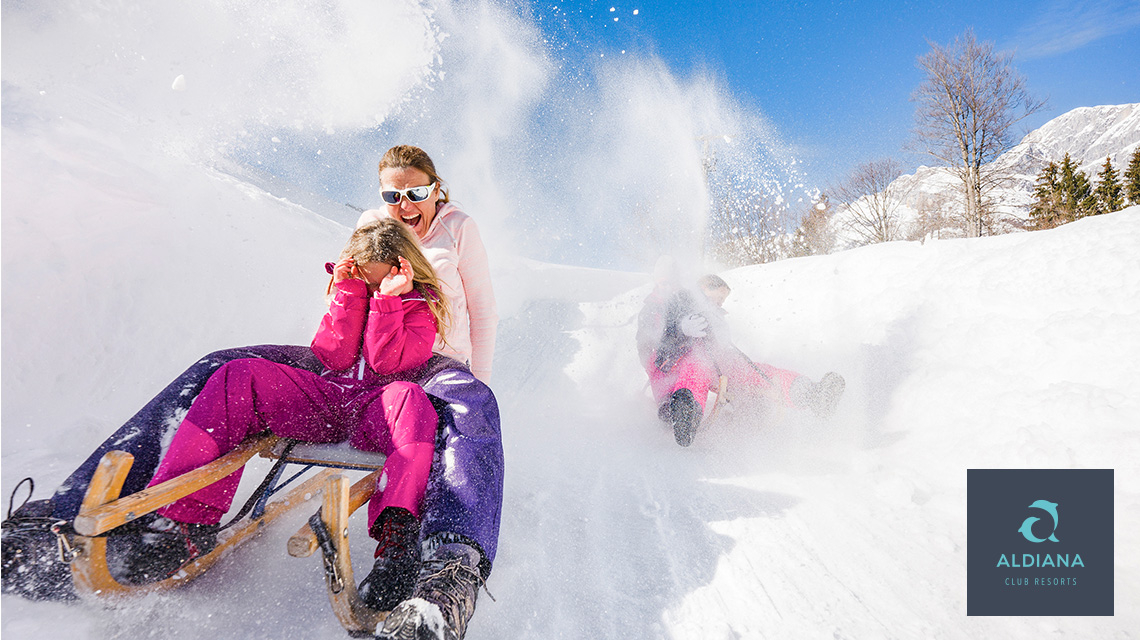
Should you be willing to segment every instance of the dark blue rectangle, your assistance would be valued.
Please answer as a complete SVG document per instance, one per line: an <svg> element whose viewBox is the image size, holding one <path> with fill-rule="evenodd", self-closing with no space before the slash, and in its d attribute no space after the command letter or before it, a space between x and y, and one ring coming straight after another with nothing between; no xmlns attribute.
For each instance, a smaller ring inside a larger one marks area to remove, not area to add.
<svg viewBox="0 0 1140 640"><path fill-rule="evenodd" d="M967 471L967 615L1113 615L1113 469L971 469Z"/></svg>

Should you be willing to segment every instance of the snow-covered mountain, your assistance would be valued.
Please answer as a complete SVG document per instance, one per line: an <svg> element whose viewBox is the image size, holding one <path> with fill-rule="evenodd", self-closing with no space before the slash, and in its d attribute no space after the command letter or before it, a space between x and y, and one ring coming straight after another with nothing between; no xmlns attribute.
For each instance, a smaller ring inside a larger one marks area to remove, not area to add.
<svg viewBox="0 0 1140 640"><path fill-rule="evenodd" d="M998 157L991 165L1009 174L1009 180L991 192L997 215L1007 221L999 224L999 230L1010 231L1017 228L1017 221L1026 220L1032 201L1032 191L1038 174L1050 161L1059 162L1067 152L1094 184L1106 158L1110 158L1119 175L1140 143L1140 103L1077 108L1053 119L1025 136L1021 142ZM961 209L960 180L953 171L944 167L920 166L914 173L901 176L891 185L897 193L906 194L904 204L898 209L899 225L905 237L920 237L921 233L915 228L921 210L932 213L940 209L944 215ZM840 231L840 246L852 246L859 243L854 237L842 231L847 215L840 209L834 222Z"/></svg>
<svg viewBox="0 0 1140 640"><path fill-rule="evenodd" d="M1011 168L1016 174L1036 176L1048 162L1060 160L1068 152L1081 169L1093 179L1107 158L1111 158L1113 165L1120 168L1127 164L1129 157L1140 144L1140 103L1128 104L1077 108L1053 119L1025 136L1020 143L999 157L995 162L1001 166Z"/></svg>

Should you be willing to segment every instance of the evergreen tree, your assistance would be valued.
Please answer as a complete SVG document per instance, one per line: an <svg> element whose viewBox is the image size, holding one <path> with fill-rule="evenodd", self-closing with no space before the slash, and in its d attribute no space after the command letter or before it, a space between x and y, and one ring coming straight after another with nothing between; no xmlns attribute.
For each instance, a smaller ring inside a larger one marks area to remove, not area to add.
<svg viewBox="0 0 1140 640"><path fill-rule="evenodd" d="M1096 214L1096 200L1087 177L1083 172L1078 170L1076 164L1071 158L1070 154L1066 153L1060 166L1060 177L1059 184L1061 196L1061 224L1069 222L1085 216Z"/></svg>
<svg viewBox="0 0 1140 640"><path fill-rule="evenodd" d="M1111 158L1107 158L1102 170L1098 175L1099 180L1095 192L1099 207L1099 213L1109 213L1123 208L1124 203L1123 188L1118 180L1116 170L1112 167Z"/></svg>
<svg viewBox="0 0 1140 640"><path fill-rule="evenodd" d="M1132 204L1140 204L1140 148L1137 148L1132 155L1129 163L1124 175L1124 185L1125 195Z"/></svg>
<svg viewBox="0 0 1140 640"><path fill-rule="evenodd" d="M1055 162L1050 162L1042 171L1037 178L1033 194L1035 199L1029 213L1031 227L1036 230L1049 229L1063 224L1061 212L1061 189L1058 176L1059 168Z"/></svg>

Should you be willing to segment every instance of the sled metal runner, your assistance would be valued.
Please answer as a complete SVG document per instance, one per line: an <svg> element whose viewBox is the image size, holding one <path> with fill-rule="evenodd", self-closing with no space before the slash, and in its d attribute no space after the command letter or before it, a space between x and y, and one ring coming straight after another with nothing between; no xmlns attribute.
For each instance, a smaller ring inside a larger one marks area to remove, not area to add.
<svg viewBox="0 0 1140 640"><path fill-rule="evenodd" d="M74 587L81 596L107 597L140 594L182 586L209 569L234 548L257 534L263 527L322 493L322 508L288 541L287 550L294 557L307 557L321 548L330 602L339 621L351 635L370 635L387 614L367 608L357 595L349 551L347 522L350 515L372 497L384 458L383 454L362 452L335 445L315 445L284 440L268 433L245 440L237 449L204 466L160 484L121 498L119 497L134 457L122 451L109 451L100 462L73 525L74 535L60 537L67 545ZM248 505L220 535L216 548L185 565L172 577L142 585L125 585L114 579L108 566L106 533L230 475L257 454L270 458L284 456L251 498L252 509L247 516ZM269 499L314 466L321 470L275 500ZM366 470L371 472L350 487L349 480L334 469ZM281 477L286 463L306 466L283 483ZM314 529L326 534L322 546Z"/></svg>

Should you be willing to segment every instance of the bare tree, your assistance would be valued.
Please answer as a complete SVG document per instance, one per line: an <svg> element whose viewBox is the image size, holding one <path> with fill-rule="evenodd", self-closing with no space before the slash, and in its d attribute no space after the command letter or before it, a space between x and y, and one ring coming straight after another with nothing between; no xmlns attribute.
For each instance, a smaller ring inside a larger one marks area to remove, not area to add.
<svg viewBox="0 0 1140 640"><path fill-rule="evenodd" d="M931 51L918 58L918 65L927 75L911 97L917 103L915 137L928 153L954 170L962 182L969 236L980 236L984 229L984 198L991 189L1009 178L1007 171L988 164L1012 145L1011 130L1016 123L1042 108L1045 104L1029 95L1023 78L1012 65L1012 53L994 53L993 42L978 42L970 29L945 47L930 42Z"/></svg>
<svg viewBox="0 0 1140 640"><path fill-rule="evenodd" d="M772 262L786 257L782 239L784 231L782 223L784 207L771 199L754 194L738 197L730 196L721 203L722 222L720 232L711 242L711 256L726 265L739 266Z"/></svg>
<svg viewBox="0 0 1140 640"><path fill-rule="evenodd" d="M916 205L917 215L906 228L905 239L924 243L927 238L940 238L943 232L951 223L947 216L948 202L947 196L941 195L922 194L918 196Z"/></svg>
<svg viewBox="0 0 1140 640"><path fill-rule="evenodd" d="M836 234L831 222L833 212L829 198L825 193L812 203L801 219L801 223L792 236L788 254L793 257L828 254L835 246Z"/></svg>
<svg viewBox="0 0 1140 640"><path fill-rule="evenodd" d="M706 237L710 255L723 264L737 266L770 262L787 257L782 237L785 232L786 204L783 199L772 195L762 187L750 182L748 176L727 174L709 185L714 200Z"/></svg>
<svg viewBox="0 0 1140 640"><path fill-rule="evenodd" d="M831 189L831 194L845 213L841 216L844 226L865 244L886 242L901 238L898 213L913 185L908 181L897 181L902 172L899 164L892 159L882 159L859 165L843 183Z"/></svg>

